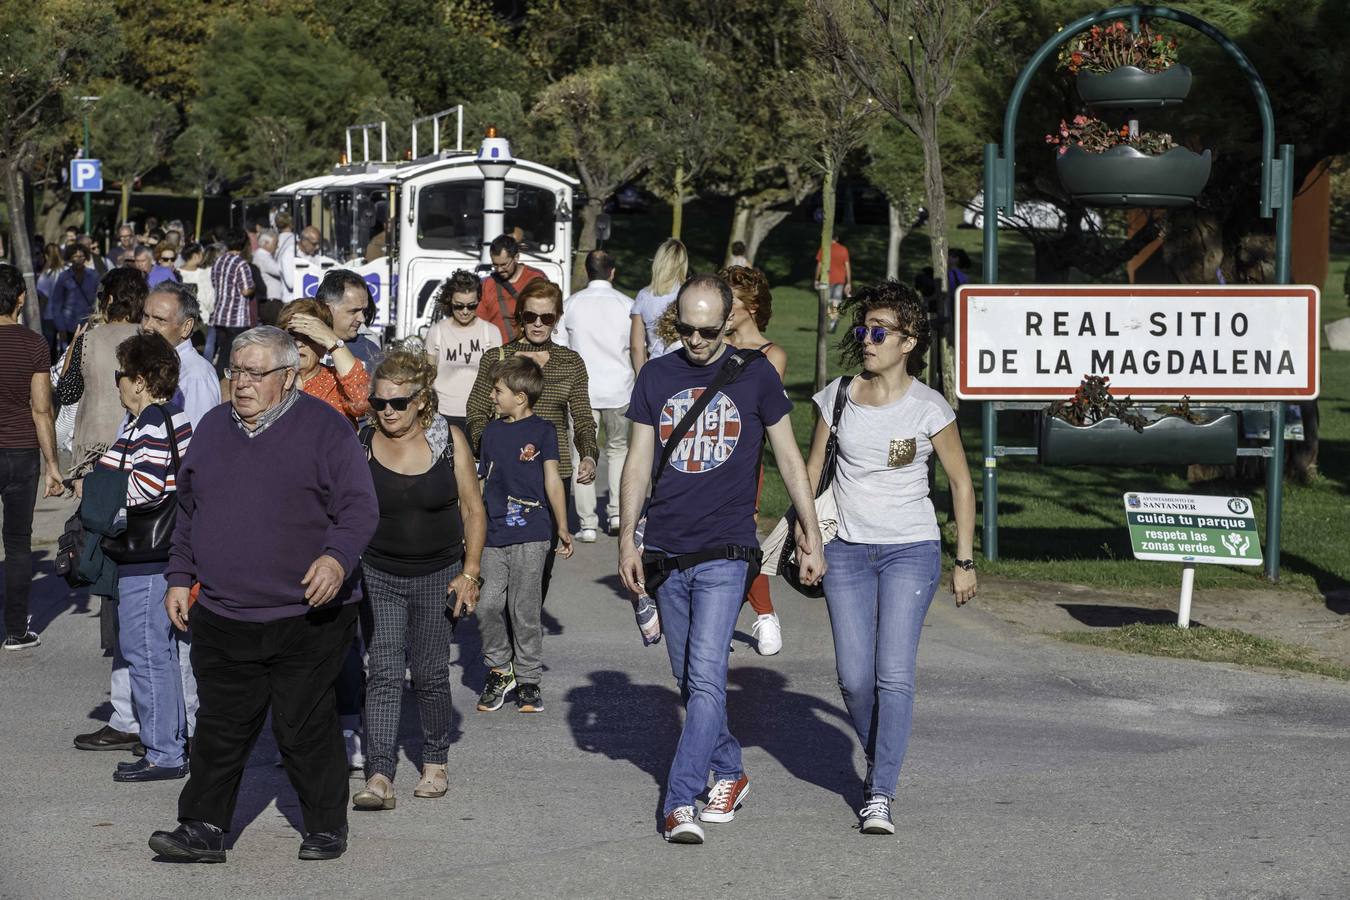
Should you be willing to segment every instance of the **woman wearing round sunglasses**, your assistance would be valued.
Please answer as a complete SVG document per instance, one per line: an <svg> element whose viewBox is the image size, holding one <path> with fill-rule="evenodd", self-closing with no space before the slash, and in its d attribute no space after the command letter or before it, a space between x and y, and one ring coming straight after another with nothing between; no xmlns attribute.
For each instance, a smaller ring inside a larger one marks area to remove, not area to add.
<svg viewBox="0 0 1350 900"><path fill-rule="evenodd" d="M361 561L375 626L369 644L369 674L365 702L367 783L352 799L360 809L394 809L393 780L395 774L405 662L411 670L423 736L423 774L413 793L418 798L441 798L446 792L451 703L448 667L453 622L446 610L455 617L475 611L486 519L472 454L460 428L448 428L436 411L435 369L418 348L400 347L387 354L377 367L370 403L374 425L361 430L380 509L379 525Z"/></svg>
<svg viewBox="0 0 1350 900"><path fill-rule="evenodd" d="M449 424L456 426L467 433L466 406L482 357L502 344L500 332L494 325L478 316L483 283L479 276L464 270L457 270L439 286L436 298L442 318L429 327L425 340L426 354L436 370L435 388L439 412Z"/></svg>
<svg viewBox="0 0 1350 900"><path fill-rule="evenodd" d="M844 362L862 369L839 397L840 378L812 398L820 410L807 467L813 484L821 477L834 403L845 403L838 432L838 453L832 490L839 509L837 538L824 546L828 567L824 581L842 696L868 760L861 817L864 834L893 834L891 809L910 732L916 659L923 621L940 580L941 536L928 488L927 460L935 451L951 486L957 529L952 591L958 607L974 597L976 586L973 557L975 502L973 488L954 413L941 394L919 382L931 337L924 303L910 287L889 281L862 290L850 302L854 325L843 344Z"/></svg>

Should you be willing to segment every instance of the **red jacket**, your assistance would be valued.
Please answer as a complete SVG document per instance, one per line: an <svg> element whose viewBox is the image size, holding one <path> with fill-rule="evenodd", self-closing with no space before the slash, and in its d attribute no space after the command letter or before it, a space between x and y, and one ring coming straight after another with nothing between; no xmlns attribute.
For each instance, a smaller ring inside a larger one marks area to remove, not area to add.
<svg viewBox="0 0 1350 900"><path fill-rule="evenodd" d="M502 335L503 346L514 339L516 299L503 283L492 275L483 280L482 298L477 311L478 317L496 326ZM517 296L530 281L547 278L543 272L527 265L522 264L510 286Z"/></svg>

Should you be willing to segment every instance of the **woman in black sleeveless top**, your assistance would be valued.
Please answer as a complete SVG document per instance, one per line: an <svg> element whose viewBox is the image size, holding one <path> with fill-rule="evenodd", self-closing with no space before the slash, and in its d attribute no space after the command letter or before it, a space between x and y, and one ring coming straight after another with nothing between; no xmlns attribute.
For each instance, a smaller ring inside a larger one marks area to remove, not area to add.
<svg viewBox="0 0 1350 900"><path fill-rule="evenodd" d="M352 798L360 809L394 809L393 781L397 759L397 741L406 653L410 663L423 732L423 772L413 796L431 798L444 796L448 786L447 759L451 713L448 664L453 616L472 612L477 602L486 521L473 460L464 434L457 428L449 428L439 416L433 386L436 372L419 349L397 348L385 357L374 374L371 413L376 425L361 430L380 507L379 525L362 561L374 622L374 635L369 646L369 670L365 714L367 733L367 785Z"/></svg>

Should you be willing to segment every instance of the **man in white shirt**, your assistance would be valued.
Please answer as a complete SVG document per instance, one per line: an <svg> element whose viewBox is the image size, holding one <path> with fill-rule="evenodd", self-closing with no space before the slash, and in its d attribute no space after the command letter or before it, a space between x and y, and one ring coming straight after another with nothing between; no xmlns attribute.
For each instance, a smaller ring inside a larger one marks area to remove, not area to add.
<svg viewBox="0 0 1350 900"><path fill-rule="evenodd" d="M279 298L288 303L292 297L293 287L294 260L297 249L296 236L292 229L292 216L283 209L275 215L275 224L278 234L277 249L273 252L281 269L281 277L283 285L283 294Z"/></svg>
<svg viewBox="0 0 1350 900"><path fill-rule="evenodd" d="M608 471L607 529L610 534L618 533L620 483L627 451L628 424L625 417L635 378L629 348L633 300L613 287L615 261L607 251L598 249L590 252L586 257L587 286L566 300L555 340L577 352L586 364L591 407L597 426L603 424ZM579 541L595 542L599 525L595 484L580 484L574 480L574 495L580 521Z"/></svg>
<svg viewBox="0 0 1350 900"><path fill-rule="evenodd" d="M278 236L276 230L269 227L260 230L258 234L258 245L252 256L252 261L261 274L265 288L267 299L273 301L285 299L281 266L275 254L277 248Z"/></svg>

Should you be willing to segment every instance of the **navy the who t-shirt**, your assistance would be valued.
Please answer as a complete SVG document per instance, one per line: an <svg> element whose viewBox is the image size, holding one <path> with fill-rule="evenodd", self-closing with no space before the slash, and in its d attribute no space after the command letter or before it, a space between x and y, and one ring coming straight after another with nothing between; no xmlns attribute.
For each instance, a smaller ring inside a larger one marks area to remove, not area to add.
<svg viewBox="0 0 1350 900"><path fill-rule="evenodd" d="M791 406L775 369L765 358L757 358L710 403L675 450L649 504L644 544L671 554L689 553L729 545L758 546L754 514L758 480L758 466L765 430L790 412ZM639 372L627 415L631 421L653 427L656 439L652 463L654 479L664 445L691 405L717 375L732 348L705 367L690 364L683 348L648 361Z"/></svg>
<svg viewBox="0 0 1350 900"><path fill-rule="evenodd" d="M489 422L482 435L478 475L485 480L484 498L487 520L486 546L499 547L537 541L550 541L554 528L545 488L544 460L560 460L555 426L535 414L513 422L498 419Z"/></svg>

